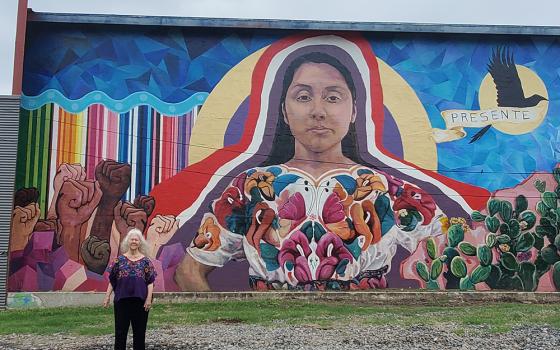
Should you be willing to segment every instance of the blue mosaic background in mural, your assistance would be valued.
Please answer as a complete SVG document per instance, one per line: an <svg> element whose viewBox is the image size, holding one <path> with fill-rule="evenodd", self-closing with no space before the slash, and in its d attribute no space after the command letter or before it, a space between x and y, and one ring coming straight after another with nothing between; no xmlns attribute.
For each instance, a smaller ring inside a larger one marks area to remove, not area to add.
<svg viewBox="0 0 560 350"><path fill-rule="evenodd" d="M538 74L548 88L549 106L547 117L539 127L530 133L516 136L504 134L492 128L477 143L469 144L470 137L480 129L466 129L468 135L463 139L438 145L438 171L452 178L492 190L515 186L535 171L550 171L558 161L560 148L558 143L560 98L560 40L547 37L535 37L436 35L366 33L377 56L393 67L414 89L427 112L433 127L445 128L440 112L449 109L478 110L478 90L485 75L492 50L499 46L507 46L514 54L516 63L528 67ZM69 100L78 99L94 91L100 91L118 101L142 90L170 104L182 102L197 93L208 93L228 71L248 55L286 35L282 31L195 29L128 27L86 26L78 30L62 24L33 23L28 31L23 92L28 96L36 96L50 89L58 90Z"/></svg>
<svg viewBox="0 0 560 350"><path fill-rule="evenodd" d="M394 68L413 88L426 109L433 127L446 128L440 112L449 109L459 109L474 110L479 109L478 92L482 80L488 72L487 67L492 51L499 46L507 46L513 53L516 64L531 68L543 81L549 93L549 106L547 116L541 125L530 133L519 135L508 135L492 128L477 142L469 144L470 138L481 129L467 128L467 136L463 139L438 145L439 172L455 179L493 190L515 186L536 171L550 172L559 160L560 94L560 59L560 40L548 37L470 36L415 36L409 39L401 34L372 39L371 43L377 55Z"/></svg>
<svg viewBox="0 0 560 350"><path fill-rule="evenodd" d="M33 23L28 30L23 81L24 95L35 96L49 89L55 89L61 92L69 99L77 99L93 91L101 91L114 99L122 99L136 92L145 91L169 103L181 102L198 92L209 92L227 72L247 56L275 40L275 36L238 32L213 30L133 27L101 27L91 26L78 30L62 24Z"/></svg>

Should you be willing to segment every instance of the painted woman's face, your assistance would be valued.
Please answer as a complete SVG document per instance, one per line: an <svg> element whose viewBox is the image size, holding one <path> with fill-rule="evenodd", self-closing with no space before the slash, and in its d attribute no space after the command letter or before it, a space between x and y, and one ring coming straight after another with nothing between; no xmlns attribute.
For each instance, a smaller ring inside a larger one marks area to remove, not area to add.
<svg viewBox="0 0 560 350"><path fill-rule="evenodd" d="M321 153L339 145L348 132L349 124L355 120L355 110L350 89L341 73L331 65L324 63L304 63L296 71L293 79L287 91L286 99L283 108L284 118L297 142L310 152Z"/></svg>

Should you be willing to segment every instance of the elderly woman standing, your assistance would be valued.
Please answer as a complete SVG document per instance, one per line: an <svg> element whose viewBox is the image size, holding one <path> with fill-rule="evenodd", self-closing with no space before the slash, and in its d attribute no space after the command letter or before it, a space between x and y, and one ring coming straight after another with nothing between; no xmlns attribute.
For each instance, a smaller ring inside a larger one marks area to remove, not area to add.
<svg viewBox="0 0 560 350"><path fill-rule="evenodd" d="M131 229L121 244L121 249L124 253L116 258L109 269L109 283L103 305L108 308L111 294L114 290L115 340L115 349L125 349L128 330L131 323L133 332L133 350L145 349L145 335L148 316L152 301L153 284L155 280L156 274L154 267L147 255L148 246L140 230Z"/></svg>

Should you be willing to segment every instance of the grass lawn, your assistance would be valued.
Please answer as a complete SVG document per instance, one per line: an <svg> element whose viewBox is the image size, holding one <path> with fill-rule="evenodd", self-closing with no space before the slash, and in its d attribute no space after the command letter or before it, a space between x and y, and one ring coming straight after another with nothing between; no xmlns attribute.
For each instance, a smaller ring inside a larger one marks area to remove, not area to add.
<svg viewBox="0 0 560 350"><path fill-rule="evenodd" d="M461 326L474 325L485 325L488 332L505 332L517 325L546 325L560 329L560 304L545 305L523 304L508 304L504 303L470 306L441 307L419 306L359 306L354 304L334 303L328 304L324 303L280 300L251 301L204 301L193 303L169 304L154 304L150 317L148 327L152 329L172 326L204 324L216 322L231 323L242 323L266 325L280 324L293 325L317 325L323 327L352 324L371 325L398 325L403 326L418 325L456 324L460 334ZM0 334L20 333L43 334L65 333L69 334L90 335L113 334L113 321L112 308L104 309L100 307L69 307L54 309L41 309L11 310L0 312Z"/></svg>

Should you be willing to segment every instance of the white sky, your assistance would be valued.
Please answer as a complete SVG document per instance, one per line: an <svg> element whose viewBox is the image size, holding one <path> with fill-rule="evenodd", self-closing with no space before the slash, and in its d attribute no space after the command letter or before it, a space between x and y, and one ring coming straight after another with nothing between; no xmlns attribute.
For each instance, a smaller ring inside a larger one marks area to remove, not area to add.
<svg viewBox="0 0 560 350"><path fill-rule="evenodd" d="M29 7L38 12L95 13L197 17L238 18L262 18L380 22L449 23L537 25L560 26L560 2L556 0L537 0L531 1L509 0L373 0L156 0L29 0ZM11 94L17 6L17 0L0 0L0 47L2 51L0 58L0 94Z"/></svg>

